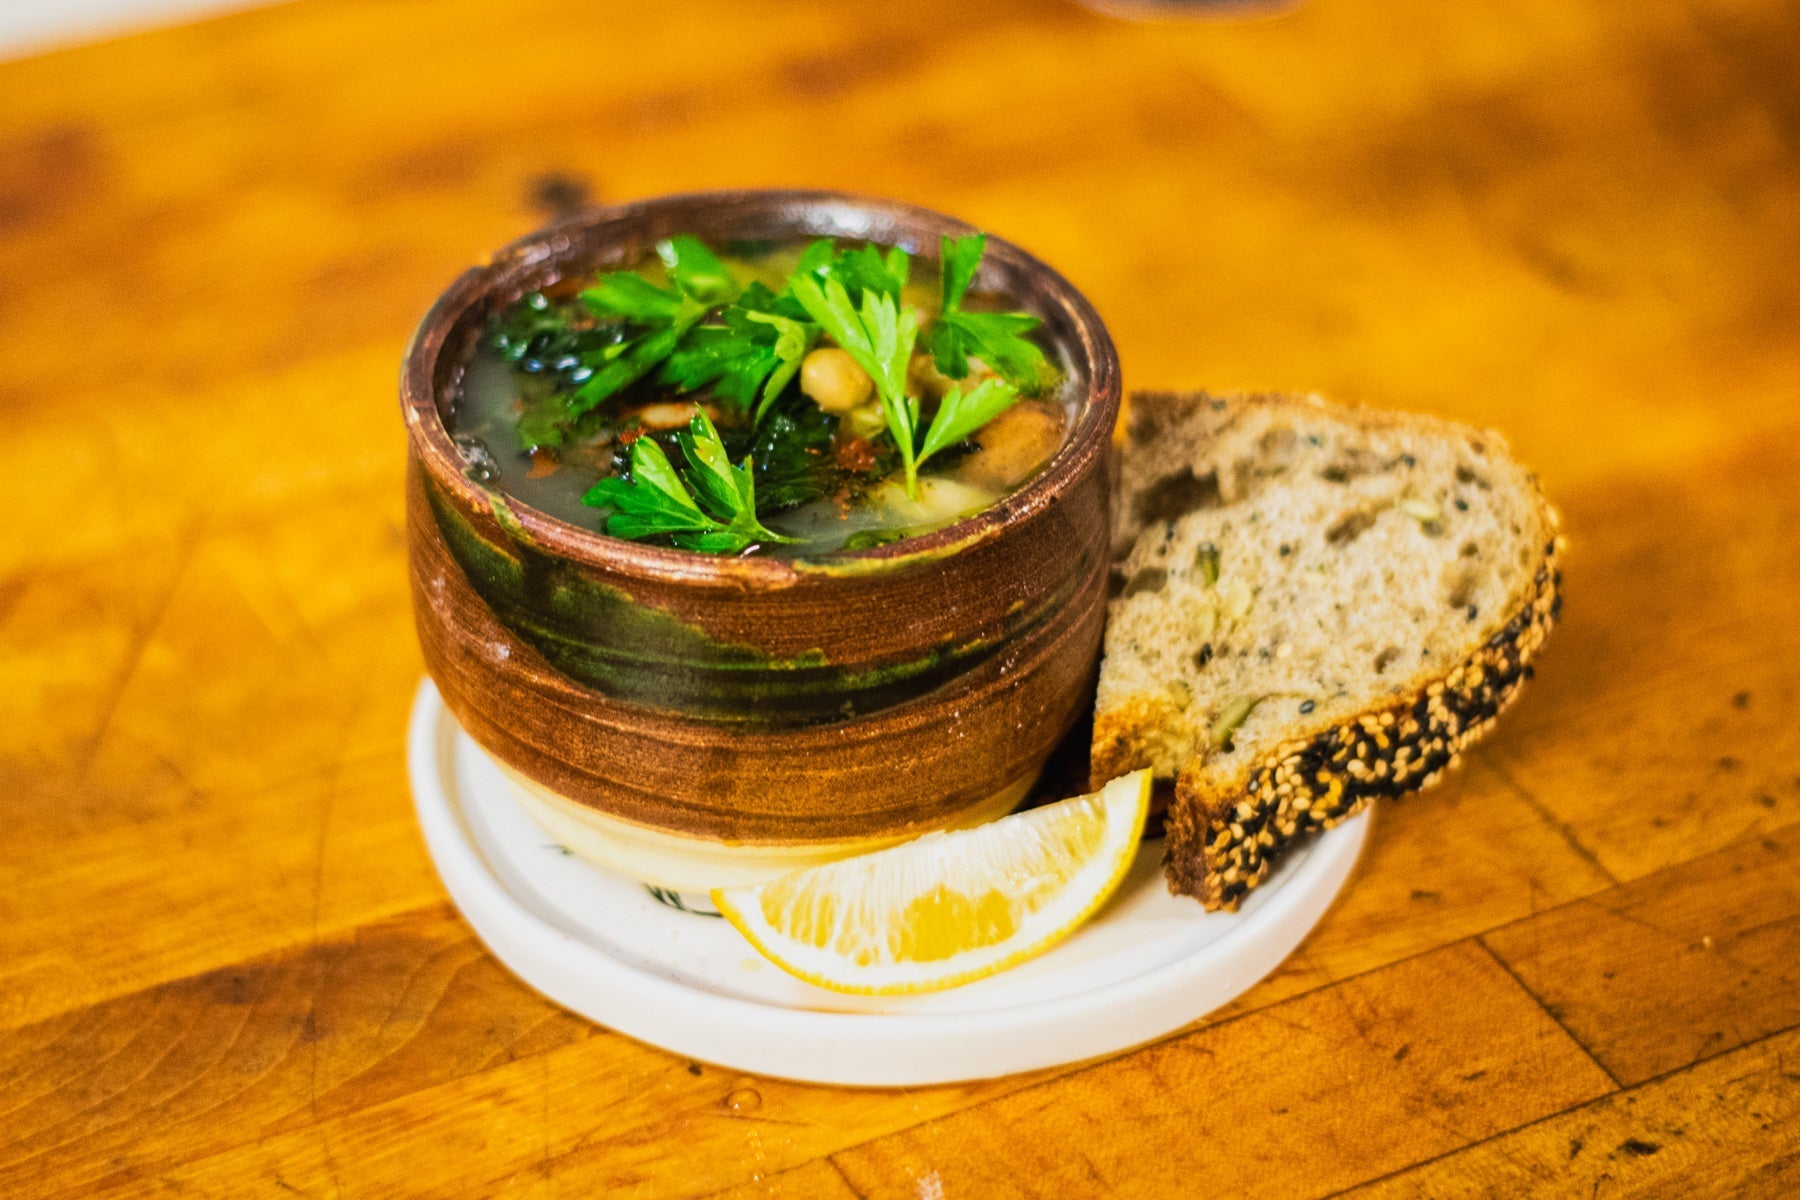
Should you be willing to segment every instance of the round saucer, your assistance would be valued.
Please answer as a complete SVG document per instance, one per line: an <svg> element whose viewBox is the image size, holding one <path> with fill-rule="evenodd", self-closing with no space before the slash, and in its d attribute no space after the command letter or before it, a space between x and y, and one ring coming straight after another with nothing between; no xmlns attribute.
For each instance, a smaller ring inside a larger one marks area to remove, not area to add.
<svg viewBox="0 0 1800 1200"><path fill-rule="evenodd" d="M576 859L531 820L516 801L500 769L458 727L428 679L417 694L409 734L409 770L418 816L431 855L454 902L489 949L519 977L554 1001L605 1026L684 1056L758 1074L819 1083L871 1086L938 1084L1004 1075L1112 1054L1180 1028L1243 992L1284 959L1321 917L1349 875L1368 829L1365 813L1296 850L1237 913L1205 913L1194 900L1169 894L1161 877L1162 842L1147 841L1120 892L1095 918L1050 952L1002 974L942 992L892 998L842 995L796 980L765 960L722 918L676 908L644 885Z"/></svg>

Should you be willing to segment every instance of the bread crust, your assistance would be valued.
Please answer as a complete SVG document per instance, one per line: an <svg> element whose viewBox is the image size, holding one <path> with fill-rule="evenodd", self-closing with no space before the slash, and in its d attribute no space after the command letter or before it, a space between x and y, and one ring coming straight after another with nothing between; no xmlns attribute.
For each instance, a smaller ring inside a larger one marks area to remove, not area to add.
<svg viewBox="0 0 1800 1200"><path fill-rule="evenodd" d="M1105 713L1096 715L1090 757L1090 786L1097 789L1109 781L1131 771L1145 767L1155 768L1160 755L1146 731L1159 729L1179 707L1167 696L1139 692L1127 696L1116 706ZM1166 778L1159 770L1158 778Z"/></svg>
<svg viewBox="0 0 1800 1200"><path fill-rule="evenodd" d="M1531 674L1531 663L1561 614L1560 536L1550 537L1526 599L1499 630L1455 668L1319 732L1286 740L1229 779L1207 779L1203 757L1181 771L1167 821L1167 878L1172 892L1194 896L1210 910L1235 911L1245 894L1264 880L1285 848L1308 833L1329 828L1362 811L1373 799L1394 797L1433 785L1445 770L1458 764L1463 750L1488 731Z"/></svg>

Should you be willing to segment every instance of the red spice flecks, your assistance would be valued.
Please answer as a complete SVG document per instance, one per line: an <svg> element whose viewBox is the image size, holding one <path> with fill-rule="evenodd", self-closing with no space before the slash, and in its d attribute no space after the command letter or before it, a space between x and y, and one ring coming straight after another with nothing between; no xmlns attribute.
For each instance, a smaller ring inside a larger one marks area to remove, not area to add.
<svg viewBox="0 0 1800 1200"><path fill-rule="evenodd" d="M840 468L855 473L865 473L873 469L876 464L876 454L870 443L861 437L839 438L834 445L834 460Z"/></svg>
<svg viewBox="0 0 1800 1200"><path fill-rule="evenodd" d="M537 447L532 450L531 455L532 464L527 476L534 479L546 477L554 473L560 465L560 458L554 449L546 447Z"/></svg>

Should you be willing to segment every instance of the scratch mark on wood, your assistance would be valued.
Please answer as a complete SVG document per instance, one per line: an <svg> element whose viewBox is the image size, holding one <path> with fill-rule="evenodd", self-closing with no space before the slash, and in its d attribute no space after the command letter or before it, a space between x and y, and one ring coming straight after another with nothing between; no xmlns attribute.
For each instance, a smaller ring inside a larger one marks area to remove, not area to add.
<svg viewBox="0 0 1800 1200"><path fill-rule="evenodd" d="M1559 835L1568 847L1589 866L1615 887L1620 881L1579 837L1572 825L1558 816L1532 791L1519 782L1496 754L1482 753L1481 763L1501 780L1503 784L1525 802L1538 818Z"/></svg>
<svg viewBox="0 0 1800 1200"><path fill-rule="evenodd" d="M188 527L178 541L175 562L166 586L152 607L151 615L140 628L135 630L116 681L101 709L101 714L90 742L83 753L76 779L86 782L99 755L127 689L142 663L144 653L165 619L192 560L203 540L207 519L203 516Z"/></svg>

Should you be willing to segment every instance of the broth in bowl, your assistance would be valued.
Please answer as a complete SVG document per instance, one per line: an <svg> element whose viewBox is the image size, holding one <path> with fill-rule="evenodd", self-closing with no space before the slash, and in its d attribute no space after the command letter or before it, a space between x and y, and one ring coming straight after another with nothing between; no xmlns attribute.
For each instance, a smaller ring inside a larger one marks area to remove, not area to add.
<svg viewBox="0 0 1800 1200"><path fill-rule="evenodd" d="M878 546L939 529L991 506L1033 478L1064 441L1078 399L1068 369L1015 298L974 288L986 238L943 237L941 264L897 249L827 239L710 245L693 236L665 237L641 263L528 293L493 317L464 372L450 422L458 451L482 483L561 520L630 540L706 553L812 557Z"/></svg>

